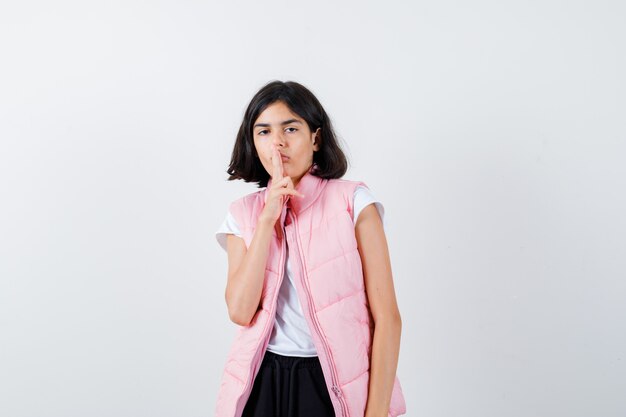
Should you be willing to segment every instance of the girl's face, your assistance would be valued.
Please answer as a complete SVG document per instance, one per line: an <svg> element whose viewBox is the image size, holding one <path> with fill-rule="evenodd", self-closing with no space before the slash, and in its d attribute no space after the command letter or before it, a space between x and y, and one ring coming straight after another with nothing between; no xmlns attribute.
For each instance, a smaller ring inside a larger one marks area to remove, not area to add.
<svg viewBox="0 0 626 417"><path fill-rule="evenodd" d="M255 148L266 171L272 176L273 170L272 158L274 146L282 155L283 175L291 177L295 187L301 178L310 168L313 162L313 153L319 150L319 141L316 137L320 129L315 132L311 132L305 120L292 112L287 105L280 101L277 101L268 106L258 117L253 126L253 135Z"/></svg>

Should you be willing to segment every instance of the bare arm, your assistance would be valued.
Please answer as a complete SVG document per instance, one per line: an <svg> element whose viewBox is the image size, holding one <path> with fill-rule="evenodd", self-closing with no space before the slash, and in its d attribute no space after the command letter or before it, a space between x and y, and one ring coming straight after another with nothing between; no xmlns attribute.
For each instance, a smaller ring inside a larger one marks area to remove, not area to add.
<svg viewBox="0 0 626 417"><path fill-rule="evenodd" d="M365 415L367 417L387 417L391 400L391 396L398 362L402 325L393 283L389 253L381 218L374 204L370 204L361 211L357 220L355 232L362 261L366 290L375 326L372 347L372 353L370 371L369 391Z"/></svg>
<svg viewBox="0 0 626 417"><path fill-rule="evenodd" d="M228 308L229 318L235 323L242 326L248 326L259 307L272 232L273 225L269 222L259 222L249 247L247 249L243 239L232 234L228 234L227 241L228 263L228 280L225 292L225 298Z"/></svg>

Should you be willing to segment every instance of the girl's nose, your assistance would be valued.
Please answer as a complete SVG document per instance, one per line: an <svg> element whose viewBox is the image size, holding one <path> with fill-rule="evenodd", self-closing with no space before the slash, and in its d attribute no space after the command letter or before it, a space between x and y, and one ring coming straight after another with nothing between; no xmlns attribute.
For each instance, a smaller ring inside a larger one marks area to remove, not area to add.
<svg viewBox="0 0 626 417"><path fill-rule="evenodd" d="M278 133L277 133L273 135L272 143L277 147L279 147L283 145L284 143L284 138L282 134Z"/></svg>

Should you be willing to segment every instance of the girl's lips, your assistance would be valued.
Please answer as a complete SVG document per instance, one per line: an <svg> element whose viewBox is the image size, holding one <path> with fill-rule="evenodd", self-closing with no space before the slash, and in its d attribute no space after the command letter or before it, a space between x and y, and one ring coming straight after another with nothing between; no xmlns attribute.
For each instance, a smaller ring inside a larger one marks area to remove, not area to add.
<svg viewBox="0 0 626 417"><path fill-rule="evenodd" d="M283 162L289 160L289 157L285 156L281 154L281 159Z"/></svg>

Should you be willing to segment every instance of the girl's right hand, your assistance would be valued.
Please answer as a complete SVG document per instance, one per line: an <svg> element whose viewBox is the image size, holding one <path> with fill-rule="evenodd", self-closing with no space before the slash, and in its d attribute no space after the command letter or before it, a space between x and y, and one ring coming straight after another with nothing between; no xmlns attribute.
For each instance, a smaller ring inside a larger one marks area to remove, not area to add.
<svg viewBox="0 0 626 417"><path fill-rule="evenodd" d="M273 226L281 215L284 204L291 195L303 197L304 195L295 190L291 177L284 175L283 166L281 156L277 148L272 144L273 153L272 158L273 171L271 188L266 191L269 193L263 210L259 217L259 221L267 221Z"/></svg>

